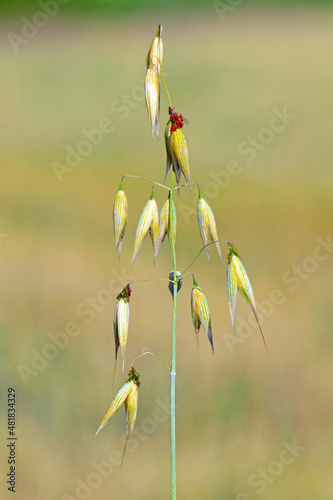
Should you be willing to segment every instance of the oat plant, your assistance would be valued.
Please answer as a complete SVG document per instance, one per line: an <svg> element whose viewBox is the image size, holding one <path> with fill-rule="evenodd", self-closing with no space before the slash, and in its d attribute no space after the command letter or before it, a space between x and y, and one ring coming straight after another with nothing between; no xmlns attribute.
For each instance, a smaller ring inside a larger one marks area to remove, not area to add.
<svg viewBox="0 0 333 500"><path fill-rule="evenodd" d="M175 407L176 381L176 336L177 296L186 277L192 278L193 285L190 297L192 321L197 340L200 328L205 331L214 354L214 349L211 316L206 295L189 269L205 250L209 261L211 245L214 245L223 266L220 243L226 244L228 251L226 270L226 292L233 330L235 326L235 315L237 295L239 290L253 311L268 354L265 340L260 325L252 288L246 271L236 248L226 239L219 239L214 215L211 208L203 197L197 183L191 183L188 140L184 131L185 119L172 105L162 69L164 48L162 38L162 26L159 25L157 33L150 46L146 60L146 71L144 85L146 103L153 141L154 135L159 136L160 109L160 93L161 87L165 89L169 104L165 120L164 136L166 152L166 171L164 183L140 175L124 175L121 180L114 204L113 215L116 257L120 258L126 229L128 214L128 204L124 189L124 181L129 178L134 178L151 184L150 196L140 216L136 231L131 267L132 268L145 238L149 235L152 241L154 265L161 246L167 235L171 248L172 270L167 278L160 278L161 281L166 281L172 296L171 362L169 366L149 351L140 352L131 365L127 379L112 401L97 431L96 436L123 404L125 405L127 435L123 455L123 462L127 444L131 436L136 420L138 404L139 374L133 366L134 361L146 354L151 354L156 358L169 370L170 378L170 499L176 500L176 430ZM203 246L185 269L178 270L176 256L176 208L175 197L183 189L190 189L191 196L193 187L198 196L197 209L198 224ZM130 282L117 296L114 319L115 361L112 388L116 370L119 347L122 357L122 372L125 366L125 354L129 329L129 304L133 286L146 279ZM154 189L163 189L166 193L166 200L159 214L155 198ZM170 170L172 170L171 185L167 187L166 182Z"/></svg>

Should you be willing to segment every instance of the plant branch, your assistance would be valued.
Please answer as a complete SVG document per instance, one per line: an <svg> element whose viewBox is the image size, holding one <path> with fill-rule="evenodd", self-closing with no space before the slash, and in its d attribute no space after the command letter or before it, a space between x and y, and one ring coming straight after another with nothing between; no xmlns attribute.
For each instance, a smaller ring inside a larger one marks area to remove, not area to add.
<svg viewBox="0 0 333 500"><path fill-rule="evenodd" d="M155 359L159 361L163 366L167 368L170 373L170 367L166 364L159 358L153 353L149 351L145 351L143 352L135 358L134 359L131 364L132 367L134 364L139 358L148 354L152 355Z"/></svg>
<svg viewBox="0 0 333 500"><path fill-rule="evenodd" d="M219 240L214 240L207 244L203 246L197 255L193 260L185 269L181 274L181 277L184 277L183 276L186 272L194 263L198 258L206 247L212 244L219 242L226 242L227 244L231 243L227 240L225 239L217 239Z"/></svg>
<svg viewBox="0 0 333 500"><path fill-rule="evenodd" d="M172 282L174 281L166 278L147 278L149 279L136 280L129 282L128 285L130 285L134 283L148 282L153 281L165 281L174 283Z"/></svg>
<svg viewBox="0 0 333 500"><path fill-rule="evenodd" d="M153 180L141 176L129 174L127 174L122 177L122 182L125 177L137 178L138 179L144 180L153 184L154 185L156 185L165 189L170 190L170 188Z"/></svg>
<svg viewBox="0 0 333 500"><path fill-rule="evenodd" d="M169 104L170 107L172 108L171 100L167 87L165 80L161 62L160 63L160 69L163 82L167 95Z"/></svg>

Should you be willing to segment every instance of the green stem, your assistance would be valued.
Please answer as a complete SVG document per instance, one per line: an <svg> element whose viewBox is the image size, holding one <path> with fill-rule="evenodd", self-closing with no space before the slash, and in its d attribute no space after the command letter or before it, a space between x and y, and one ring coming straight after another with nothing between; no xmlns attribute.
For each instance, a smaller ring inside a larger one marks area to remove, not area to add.
<svg viewBox="0 0 333 500"><path fill-rule="evenodd" d="M170 217L170 232L169 236L171 241L174 278L173 303L172 329L171 350L170 390L170 478L171 494L170 496L171 500L176 500L176 437L175 404L175 393L176 371L176 325L177 303L177 274L176 259L175 240L173 232L174 223L173 218L173 210L169 209ZM173 201L174 188L175 184L175 173L173 172L171 189L170 192L170 208Z"/></svg>

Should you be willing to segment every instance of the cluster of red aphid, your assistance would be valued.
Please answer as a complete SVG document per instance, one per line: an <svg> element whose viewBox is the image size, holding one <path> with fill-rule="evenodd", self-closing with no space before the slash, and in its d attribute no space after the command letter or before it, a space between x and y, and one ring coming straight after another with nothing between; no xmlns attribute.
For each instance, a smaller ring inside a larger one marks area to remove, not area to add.
<svg viewBox="0 0 333 500"><path fill-rule="evenodd" d="M168 109L170 117L171 126L170 131L171 133L177 130L178 129L183 127L184 123L183 116L174 112L174 108L169 107Z"/></svg>
<svg viewBox="0 0 333 500"><path fill-rule="evenodd" d="M117 299L117 300L122 299L123 299L127 302L128 302L131 294L131 289L129 285L125 285L127 286L118 294Z"/></svg>

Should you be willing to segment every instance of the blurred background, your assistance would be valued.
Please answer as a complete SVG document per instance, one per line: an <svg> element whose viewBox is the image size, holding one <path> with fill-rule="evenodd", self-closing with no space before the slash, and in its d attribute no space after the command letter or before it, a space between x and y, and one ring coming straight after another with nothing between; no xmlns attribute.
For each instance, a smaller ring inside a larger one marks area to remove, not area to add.
<svg viewBox="0 0 333 500"><path fill-rule="evenodd" d="M333 2L243 1L126 1L42 1L0 2L0 124L1 184L0 257L1 261L0 352L1 401L0 480L1 498L7 498L7 387L16 387L17 437L16 499L125 499L150 500L169 498L169 425L167 411L169 372L149 355L134 363L141 376L138 417L121 475L118 468L126 421L121 408L96 439L92 439L110 402L114 359L113 316L117 295L127 282L137 279L167 277L172 267L168 242L163 244L154 269L151 242L146 239L129 274L136 224L152 189L146 181L127 178L124 185L129 204L129 221L120 262L115 262L112 217L113 203L122 174L136 174L163 182L165 171L165 151L163 138L151 145L151 132L143 97L145 58L159 23L163 24L165 55L163 66L173 105L187 118L191 175L215 213L219 236L231 240L237 247L252 283L271 359L267 358L261 337L243 297L238 297L235 338L232 333L225 289L227 250L223 246L224 265L211 247L212 265L203 253L191 268L205 293L211 310L215 351L214 357L204 331L200 331L198 349L192 324L190 307L191 277L185 278L179 298L177 351L177 469L179 498L222 500L331 499L333 446L332 294L332 148ZM133 283L125 371L144 347L169 364L172 302L165 282ZM196 219L197 190L194 186L192 199L187 188L177 200L177 267L185 268L202 247ZM160 129L166 124L168 101L162 88ZM127 380L119 362L113 394ZM165 190L154 189L159 209L166 199Z"/></svg>

